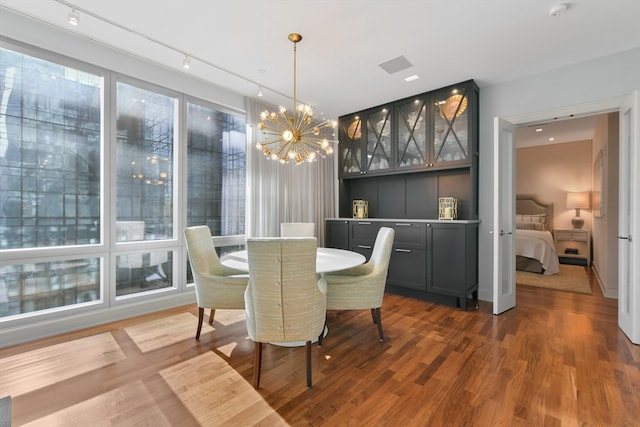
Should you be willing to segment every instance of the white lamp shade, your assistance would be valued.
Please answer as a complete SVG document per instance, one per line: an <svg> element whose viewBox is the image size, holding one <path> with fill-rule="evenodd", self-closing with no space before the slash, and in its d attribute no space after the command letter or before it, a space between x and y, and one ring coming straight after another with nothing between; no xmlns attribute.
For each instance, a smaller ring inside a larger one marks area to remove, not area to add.
<svg viewBox="0 0 640 427"><path fill-rule="evenodd" d="M590 192L567 192L567 209L586 209L590 208Z"/></svg>

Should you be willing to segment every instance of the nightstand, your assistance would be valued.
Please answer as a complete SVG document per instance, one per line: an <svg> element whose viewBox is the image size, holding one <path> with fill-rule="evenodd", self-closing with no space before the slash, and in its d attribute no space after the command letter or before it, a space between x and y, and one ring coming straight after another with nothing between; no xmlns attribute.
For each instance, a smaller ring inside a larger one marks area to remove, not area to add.
<svg viewBox="0 0 640 427"><path fill-rule="evenodd" d="M561 229L554 229L554 241L557 254L561 263L568 264L574 264L590 266L591 260L591 238L589 230L581 229ZM573 250L577 250L576 254Z"/></svg>

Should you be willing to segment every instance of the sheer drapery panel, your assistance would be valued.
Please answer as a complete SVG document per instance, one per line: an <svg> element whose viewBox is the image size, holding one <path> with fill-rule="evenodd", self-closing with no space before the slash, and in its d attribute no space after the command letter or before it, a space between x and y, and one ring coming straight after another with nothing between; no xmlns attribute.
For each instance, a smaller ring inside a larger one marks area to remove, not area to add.
<svg viewBox="0 0 640 427"><path fill-rule="evenodd" d="M285 164L266 158L263 153L255 148L256 143L260 141L262 135L258 127L261 112L265 110L274 111L278 108L253 98L246 98L247 124L247 138L248 142L247 153L247 237L266 237L279 236L281 222L315 222L319 246L324 245L324 218L335 217L335 202L337 173L335 169L333 157L319 158L315 162L302 164L297 166L293 163Z"/></svg>

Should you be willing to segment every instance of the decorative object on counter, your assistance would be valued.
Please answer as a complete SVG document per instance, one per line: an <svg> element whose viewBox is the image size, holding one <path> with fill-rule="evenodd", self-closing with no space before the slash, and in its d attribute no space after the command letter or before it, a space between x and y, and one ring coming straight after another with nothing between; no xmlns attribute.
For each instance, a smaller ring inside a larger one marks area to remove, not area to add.
<svg viewBox="0 0 640 427"><path fill-rule="evenodd" d="M567 209L575 209L576 217L571 220L572 225L574 229L581 229L584 224L584 219L580 217L580 209L590 209L590 194L587 190L587 192L567 192Z"/></svg>
<svg viewBox="0 0 640 427"><path fill-rule="evenodd" d="M297 33L290 33L288 38L294 45L293 78L293 110L289 113L286 108L281 106L278 112L262 112L259 127L265 136L264 140L256 144L256 148L262 151L265 156L273 160L277 160L283 163L294 162L297 166L305 161L310 162L317 160L317 156L325 157L333 152L333 146L335 135L336 121L315 117L311 105L297 104L296 79L296 44L302 40L302 36Z"/></svg>
<svg viewBox="0 0 640 427"><path fill-rule="evenodd" d="M368 218L368 202L365 200L354 200L353 203L353 218Z"/></svg>
<svg viewBox="0 0 640 427"><path fill-rule="evenodd" d="M457 199L453 197L439 197L439 220L455 220L457 217Z"/></svg>

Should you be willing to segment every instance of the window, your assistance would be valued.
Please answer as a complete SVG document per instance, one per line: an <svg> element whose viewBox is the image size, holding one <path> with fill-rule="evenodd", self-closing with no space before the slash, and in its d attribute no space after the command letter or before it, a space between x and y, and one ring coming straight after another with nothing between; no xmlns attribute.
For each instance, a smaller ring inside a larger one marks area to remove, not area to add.
<svg viewBox="0 0 640 427"><path fill-rule="evenodd" d="M23 250L30 248L56 248L100 243L100 203L102 104L103 77L0 47L0 251ZM60 253L49 251L43 257L56 255L56 261L37 260L23 263L0 264L0 317L17 315L51 308L101 300L100 257L60 260Z"/></svg>
<svg viewBox="0 0 640 427"><path fill-rule="evenodd" d="M5 49L0 50L0 249L10 249L87 244L100 242L100 174L102 77Z"/></svg>
<svg viewBox="0 0 640 427"><path fill-rule="evenodd" d="M127 84L119 81L117 85L116 150L116 242L163 240L173 238L173 194L174 134L178 102L176 98ZM167 251L144 253L134 253L116 256L116 297L173 286L172 264L172 253Z"/></svg>
<svg viewBox="0 0 640 427"><path fill-rule="evenodd" d="M189 102L187 106L187 115L188 145L187 152L188 166L187 225L208 225L213 236L224 236L245 235L245 168L246 152L245 119L216 109ZM192 282L190 264L187 270L187 282ZM237 241L232 240L229 248L238 249ZM224 251L226 247L215 245L218 252Z"/></svg>
<svg viewBox="0 0 640 427"><path fill-rule="evenodd" d="M183 292L187 289L184 278L174 275L177 262L186 263L176 226L186 224L208 224L216 236L235 236L244 234L245 190L245 120L243 115L228 112L200 100L184 101L186 96L144 82L132 83L130 79L120 77L114 85L115 74L89 65L72 62L65 58L0 41L0 322L14 323L63 310L103 308L133 298L155 298L156 293ZM178 176L175 165L188 164L188 170ZM180 111L184 111L186 123L179 122ZM175 208L186 199L187 208ZM175 190L187 188L186 197ZM115 105L113 114L104 105ZM188 156L186 163L180 160L181 154ZM181 141L179 135L188 135L186 141Z"/></svg>
<svg viewBox="0 0 640 427"><path fill-rule="evenodd" d="M188 103L187 127L188 131L188 197L187 215L188 225L209 225L213 236L243 235L245 231L244 225L245 205L245 160L246 156L245 119L192 103Z"/></svg>

